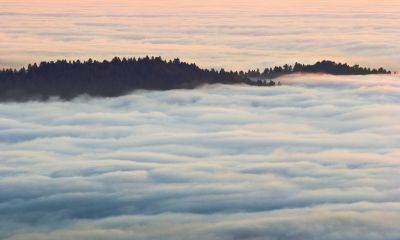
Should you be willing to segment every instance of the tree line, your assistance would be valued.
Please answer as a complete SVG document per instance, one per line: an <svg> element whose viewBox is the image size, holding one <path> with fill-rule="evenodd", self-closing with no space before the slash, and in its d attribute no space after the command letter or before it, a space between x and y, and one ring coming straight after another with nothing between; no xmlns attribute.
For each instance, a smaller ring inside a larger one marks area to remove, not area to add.
<svg viewBox="0 0 400 240"><path fill-rule="evenodd" d="M183 62L177 58L173 60L164 60L160 57L128 58L120 58L116 57L109 61L98 61L90 59L82 62L78 60L74 61L61 60L31 64L20 69L6 69L0 70L0 100L11 100L20 101L34 99L45 100L52 96L68 99L84 94L93 96L110 97L120 96L137 89L154 90L161 90L193 88L203 84L245 84L259 86L275 86L273 79L283 75L302 72L309 73L326 73L339 75L370 74L387 74L391 73L383 68L375 69L363 68L357 65L351 66L330 61L321 61L312 65L296 64L292 66L287 64L279 67L267 68L262 72L258 70L239 71L230 71L210 69L202 69L195 64Z"/></svg>

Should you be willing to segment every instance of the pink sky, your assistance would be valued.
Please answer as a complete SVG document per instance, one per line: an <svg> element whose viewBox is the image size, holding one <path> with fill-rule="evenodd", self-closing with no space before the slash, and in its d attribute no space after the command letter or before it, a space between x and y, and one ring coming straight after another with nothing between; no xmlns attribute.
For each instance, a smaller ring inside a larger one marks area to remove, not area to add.
<svg viewBox="0 0 400 240"><path fill-rule="evenodd" d="M66 1L42 1L34 0L22 1L0 0L0 67L19 67L30 62L63 58L71 59L92 57L98 59L110 58L116 55L124 56L160 55L166 58L180 57L185 60L195 62L204 67L224 67L230 69L238 69L254 67L267 67L275 64L292 63L296 61L311 62L322 59L329 59L372 66L382 66L399 70L400 54L400 29L400 2L391 0L377 1L327 1L317 0L293 1L289 0L273 1L218 0L214 1L183 0L115 1L74 0Z"/></svg>

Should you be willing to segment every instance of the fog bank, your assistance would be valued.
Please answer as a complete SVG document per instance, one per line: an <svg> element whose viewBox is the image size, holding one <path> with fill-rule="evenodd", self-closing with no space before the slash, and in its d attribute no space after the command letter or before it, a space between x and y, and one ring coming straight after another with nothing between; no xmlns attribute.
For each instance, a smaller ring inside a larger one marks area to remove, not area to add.
<svg viewBox="0 0 400 240"><path fill-rule="evenodd" d="M123 97L97 99L82 97L69 102L55 100L48 102L0 103L0 239L216 239L355 239L400 239L400 201L399 174L400 164L400 81L392 76L355 76L297 75L280 79L284 86L269 88L215 85L192 90L154 91L139 91Z"/></svg>

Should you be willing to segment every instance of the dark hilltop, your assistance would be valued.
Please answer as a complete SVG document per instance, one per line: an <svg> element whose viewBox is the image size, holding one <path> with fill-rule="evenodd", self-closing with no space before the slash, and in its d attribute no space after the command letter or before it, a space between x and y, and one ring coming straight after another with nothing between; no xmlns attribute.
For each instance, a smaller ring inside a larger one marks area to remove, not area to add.
<svg viewBox="0 0 400 240"><path fill-rule="evenodd" d="M318 62L312 65L296 64L263 69L263 71L257 70L241 71L237 72L211 69L201 69L196 65L183 62L178 59L167 61L159 57L129 58L120 58L116 57L109 61L95 61L91 59L83 62L62 60L30 64L27 68L15 69L6 69L0 70L0 101L12 101L45 100L53 96L67 100L85 94L100 97L114 97L123 95L135 90L155 90L188 89L197 87L204 84L245 84L259 86L273 86L277 85L274 79L283 75L297 73L322 73L340 75L391 74L391 72L382 68L376 69L364 68L357 65L351 66L326 60Z"/></svg>

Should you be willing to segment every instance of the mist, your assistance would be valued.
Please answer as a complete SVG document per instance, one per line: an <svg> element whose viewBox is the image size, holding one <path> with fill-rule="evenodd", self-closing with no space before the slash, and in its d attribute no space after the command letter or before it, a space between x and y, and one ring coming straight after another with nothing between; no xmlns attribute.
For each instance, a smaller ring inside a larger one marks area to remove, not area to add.
<svg viewBox="0 0 400 240"><path fill-rule="evenodd" d="M83 96L70 101L55 99L46 102L0 103L0 238L10 240L31 239L211 239L324 239L328 240L345 239L400 239L400 203L399 173L400 165L400 81L396 76L356 76L292 75L279 79L283 86L267 88L237 85L211 85L191 90L151 91L136 91L126 96L114 98L92 98Z"/></svg>
<svg viewBox="0 0 400 240"><path fill-rule="evenodd" d="M320 60L325 59L371 67L382 66L393 71L399 71L400 53L400 2L396 0L342 0L330 1L304 0L300 1L286 0L275 1L267 0L218 0L214 1L186 0L169 0L167 5L164 0L98 0L42 1L0 0L0 68L7 67L19 68L34 62L62 59L110 59L115 56L127 57L140 56L161 56L167 59L179 57L188 62L195 62L203 68L224 68L228 70L243 70L270 67L297 62L310 64Z"/></svg>

